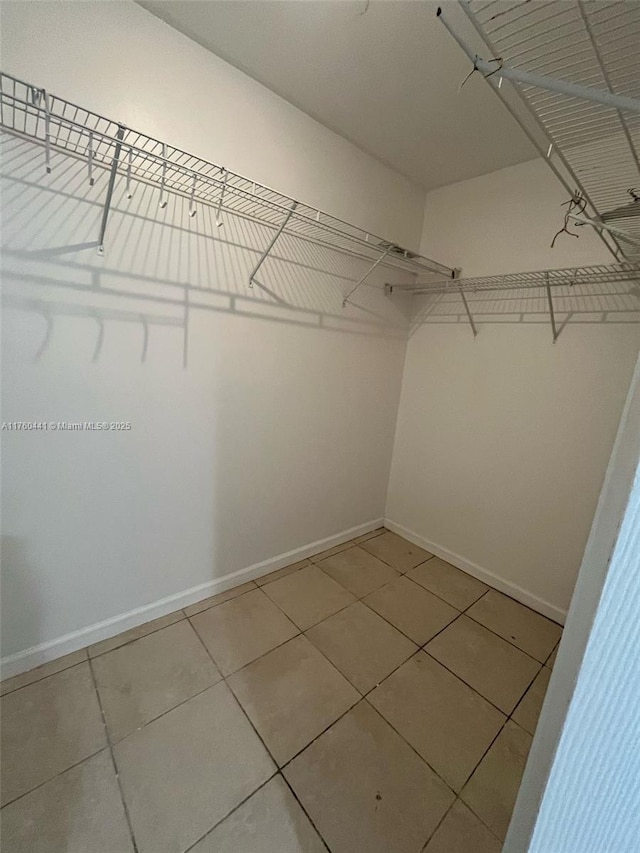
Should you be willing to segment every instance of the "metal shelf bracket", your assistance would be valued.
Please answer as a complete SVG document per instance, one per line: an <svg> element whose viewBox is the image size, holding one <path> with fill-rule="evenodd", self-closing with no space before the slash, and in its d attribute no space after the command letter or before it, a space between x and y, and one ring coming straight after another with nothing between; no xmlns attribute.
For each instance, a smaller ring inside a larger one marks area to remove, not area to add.
<svg viewBox="0 0 640 853"><path fill-rule="evenodd" d="M555 344L557 340L559 332L558 331L556 325L553 301L551 291L549 280L549 275L547 272L545 276L546 280L546 290L549 309L551 325L552 327L553 343Z"/></svg>
<svg viewBox="0 0 640 853"><path fill-rule="evenodd" d="M275 244L281 235L295 210L297 206L297 202L294 201L284 220L282 222L276 233L263 253L258 262L252 271L249 277L249 287L253 287L254 280L257 273L273 248Z"/></svg>
<svg viewBox="0 0 640 853"><path fill-rule="evenodd" d="M114 151L114 155L110 169L109 179L102 216L99 236L97 254L104 255L104 241L115 183L122 144L126 129L124 125L119 125L116 137L117 141Z"/></svg>
<svg viewBox="0 0 640 853"><path fill-rule="evenodd" d="M389 253L388 248L382 254L363 275L343 299L342 306L344 308L353 294L364 282L385 258Z"/></svg>
<svg viewBox="0 0 640 853"><path fill-rule="evenodd" d="M474 337L476 337L478 333L465 295L464 290L462 286L460 286L460 294L462 299L469 323L471 327Z"/></svg>

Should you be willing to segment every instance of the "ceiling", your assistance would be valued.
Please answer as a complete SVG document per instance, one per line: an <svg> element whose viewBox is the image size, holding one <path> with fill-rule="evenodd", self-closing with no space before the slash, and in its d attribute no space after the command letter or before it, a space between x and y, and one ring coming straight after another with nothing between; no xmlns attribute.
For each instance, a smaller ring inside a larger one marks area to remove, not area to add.
<svg viewBox="0 0 640 853"><path fill-rule="evenodd" d="M459 85L469 70L469 62L436 18L437 3L429 0L344 0L340 2L321 0L138 0L145 8L376 158L428 189L473 177L536 157L535 150L487 84L475 74L459 92Z"/></svg>

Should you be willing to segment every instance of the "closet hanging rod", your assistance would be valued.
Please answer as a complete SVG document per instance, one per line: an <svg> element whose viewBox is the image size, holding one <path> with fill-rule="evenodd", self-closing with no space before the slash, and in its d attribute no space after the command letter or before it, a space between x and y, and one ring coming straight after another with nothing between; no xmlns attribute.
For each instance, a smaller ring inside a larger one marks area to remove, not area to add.
<svg viewBox="0 0 640 853"><path fill-rule="evenodd" d="M221 224L220 212L249 218L276 231L294 204L294 199L226 169L127 127L121 139L118 131L123 125L0 71L0 128L44 146L50 155L55 152L73 156L90 163L94 173L97 168L112 170L127 178L127 185L137 181L189 199L191 211L201 204L215 207ZM311 206L298 202L282 233L357 259L372 262L386 251L382 266L418 274L453 275L453 269L408 250Z"/></svg>
<svg viewBox="0 0 640 853"><path fill-rule="evenodd" d="M405 292L415 295L428 295L453 294L537 288L618 283L627 282L640 289L640 263L624 263L612 265L602 265L544 270L465 279L461 278L433 281L425 283L397 284L386 284L386 293Z"/></svg>

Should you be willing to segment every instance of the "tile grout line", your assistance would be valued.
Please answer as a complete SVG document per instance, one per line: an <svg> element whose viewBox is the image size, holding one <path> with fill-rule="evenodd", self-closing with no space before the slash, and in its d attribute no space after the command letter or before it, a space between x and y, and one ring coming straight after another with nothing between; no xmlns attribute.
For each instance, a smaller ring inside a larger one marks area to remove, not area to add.
<svg viewBox="0 0 640 853"><path fill-rule="evenodd" d="M539 674L539 670L529 684L509 715L507 715L499 730L496 734L467 778L460 791L458 797L489 830L501 843L505 843L485 822L481 816L477 814L471 806L460 796L464 789L479 767L482 762L497 740L500 735L506 727L507 723L510 721L530 737L533 737L521 726L516 721L512 719L514 713L518 706L533 684Z"/></svg>
<svg viewBox="0 0 640 853"><path fill-rule="evenodd" d="M440 827L444 822L450 813L459 798L457 794L456 794L455 798L442 817L432 832L430 833L421 849L420 853L425 853L426 849L437 832Z"/></svg>
<svg viewBox="0 0 640 853"><path fill-rule="evenodd" d="M233 591L233 589L237 589L246 584L253 584L253 586L234 596L231 596L223 601L213 602L192 613L187 614L186 611L207 600L208 599L204 599L200 602L196 602L192 605L188 605L183 611L185 618L189 619L195 616L226 603L235 600L260 587L253 581L247 581L209 598L217 597L217 595L223 595L227 592Z"/></svg>
<svg viewBox="0 0 640 853"><path fill-rule="evenodd" d="M122 804L129 831L134 853L138 853L138 848L134 833L130 813L125 798L118 767L115 758L113 746L109 730L107 724L106 718L91 659L89 658L88 663L97 700L101 715L109 752L111 759Z"/></svg>
<svg viewBox="0 0 640 853"><path fill-rule="evenodd" d="M293 787L280 769L279 774L282 778L285 784L309 821L316 832L318 837L329 853L332 853L328 843L311 817L306 810L303 804L299 798Z"/></svg>
<svg viewBox="0 0 640 853"><path fill-rule="evenodd" d="M263 782L253 791L244 798L209 829L204 834L198 838L183 851L183 853L190 853L196 845L197 845L209 835L229 817L235 813L239 809L252 797L266 786L270 782L279 775L277 770L267 779Z"/></svg>
<svg viewBox="0 0 640 853"><path fill-rule="evenodd" d="M262 745L265 750L267 754L271 759L277 771L264 783L262 784L266 785L268 781L274 778L278 775L282 776L282 777L288 786L288 783L282 772L282 769L273 755L252 721L238 698L232 688L231 684L229 684L227 680L227 676L222 675L214 658L211 652L209 651L201 637L198 635L200 641L216 667L222 676L222 680L231 694L238 707L242 713ZM304 813L316 832L321 840L325 845L329 850L329 848L319 830L316 826L313 820L297 797L294 792L294 797L299 804ZM205 835L213 831L217 825L227 818L232 812L229 812L221 821L209 830ZM302 631L300 633L291 638L275 648L278 648L291 640L295 639L297 637L302 635ZM247 797L243 802L245 802L263 786L260 786ZM197 635L197 632L192 625L193 630ZM235 807L238 808L242 803ZM241 670L236 670L237 673ZM234 672L229 675L235 674ZM268 652L264 653L268 655ZM259 657L265 657L263 655ZM260 658L256 658L257 661ZM253 664L253 661L249 662ZM347 709L351 711L351 708ZM235 812L235 809L231 810ZM202 836L203 838L206 836Z"/></svg>
<svg viewBox="0 0 640 853"><path fill-rule="evenodd" d="M68 665L47 675L43 675L25 684L18 686L3 693L0 698L4 698L24 688L41 682L46 679L80 665L88 661L88 654L84 659ZM18 675L5 679L5 682L9 682L13 678L19 678L23 673L18 674ZM86 646L85 649L81 649L77 651L86 651ZM28 673L31 670L27 670L24 674ZM56 661L55 660L50 662L52 663ZM74 652L69 654L75 654ZM47 664L43 664L45 667Z"/></svg>
<svg viewBox="0 0 640 853"><path fill-rule="evenodd" d="M78 767L86 761L88 761L108 749L108 746L102 746L100 749L81 759L75 762L68 767L52 776L44 780L33 787L3 804L0 810L1 811L39 789L71 770Z"/></svg>

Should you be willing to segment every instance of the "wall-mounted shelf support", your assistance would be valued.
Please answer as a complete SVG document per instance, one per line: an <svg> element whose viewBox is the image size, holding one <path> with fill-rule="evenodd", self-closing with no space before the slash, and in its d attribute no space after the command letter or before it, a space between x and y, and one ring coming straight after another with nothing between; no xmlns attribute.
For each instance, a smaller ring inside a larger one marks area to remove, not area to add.
<svg viewBox="0 0 640 853"><path fill-rule="evenodd" d="M354 286L343 299L342 305L343 309L348 303L350 298L369 276L379 265L386 257L389 253L388 249L383 252L383 253L361 277Z"/></svg>
<svg viewBox="0 0 640 853"><path fill-rule="evenodd" d="M197 182L197 176L194 172L192 187L189 199L189 216L193 218L196 214L195 201L195 194Z"/></svg>
<svg viewBox="0 0 640 853"><path fill-rule="evenodd" d="M227 181L228 175L226 169L222 168L223 180L219 199L218 204L216 208L216 213L215 218L217 227L221 227L224 223L221 217L221 213Z"/></svg>
<svg viewBox="0 0 640 853"><path fill-rule="evenodd" d="M552 326L553 342L555 344L558 337L558 333L555 320L554 308L548 272L546 274L546 290L549 309L551 325Z"/></svg>
<svg viewBox="0 0 640 853"><path fill-rule="evenodd" d="M93 162L94 156L93 139L93 135L90 131L89 137L88 150L88 157L87 161L88 165L88 177L90 186L93 186L95 182L93 176Z"/></svg>
<svg viewBox="0 0 640 853"><path fill-rule="evenodd" d="M99 255L104 255L104 241L117 172L122 143L126 129L124 125L119 125L116 136L117 140L114 151L114 155L110 169L110 173L101 222L97 251Z"/></svg>
<svg viewBox="0 0 640 853"><path fill-rule="evenodd" d="M476 337L478 333L463 289L461 286L460 291L460 295L462 299L469 323L471 327L474 337Z"/></svg>
<svg viewBox="0 0 640 853"><path fill-rule="evenodd" d="M275 244L281 235L295 210L297 206L297 202L294 201L289 211L272 239L249 276L249 287L253 287L254 280L257 273L273 248Z"/></svg>

